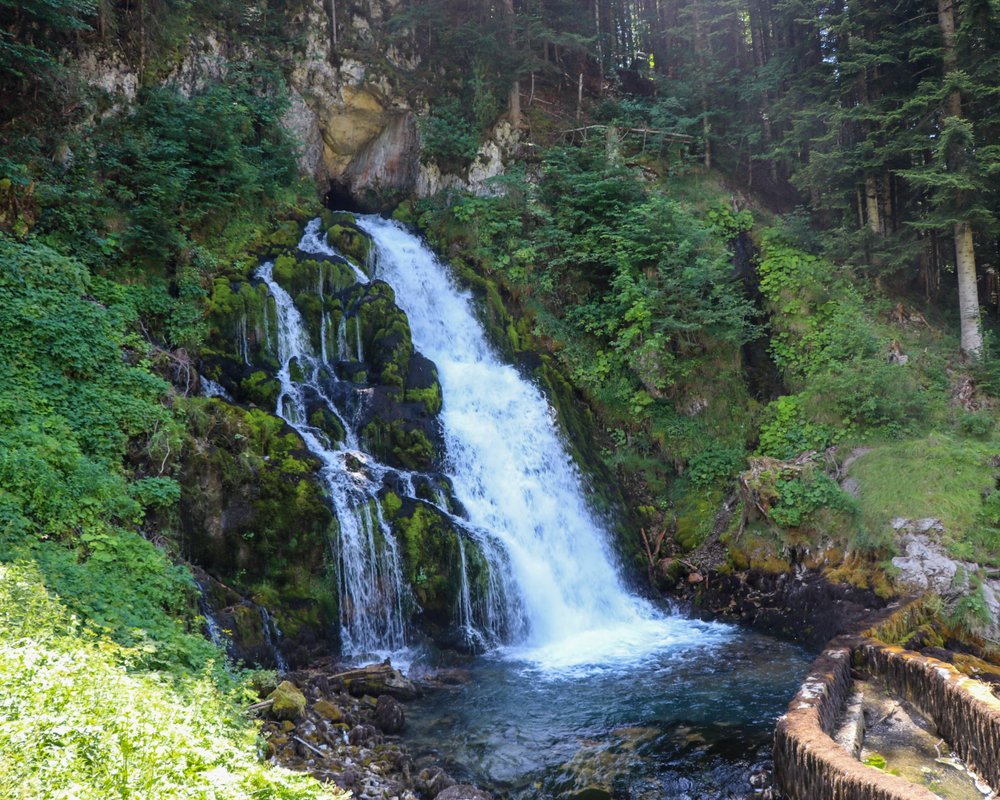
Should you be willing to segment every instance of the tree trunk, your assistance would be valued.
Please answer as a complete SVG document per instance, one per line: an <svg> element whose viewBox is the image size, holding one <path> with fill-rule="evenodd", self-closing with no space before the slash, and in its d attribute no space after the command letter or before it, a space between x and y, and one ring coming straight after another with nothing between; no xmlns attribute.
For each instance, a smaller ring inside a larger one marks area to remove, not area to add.
<svg viewBox="0 0 1000 800"><path fill-rule="evenodd" d="M865 189L866 209L869 228L875 234L879 236L882 232L881 217L879 207L876 178L872 175L867 175L865 181Z"/></svg>
<svg viewBox="0 0 1000 800"><path fill-rule="evenodd" d="M977 358L981 355L983 343L980 316L976 262L973 233L971 225L967 220L954 223L954 233L961 330L961 349L968 357ZM958 69L955 39L956 20L953 0L938 0L938 19L943 41L943 59L946 78ZM961 94L957 90L949 93L945 103L946 116L960 118L962 114Z"/></svg>
<svg viewBox="0 0 1000 800"><path fill-rule="evenodd" d="M974 245L972 228L968 222L955 223L954 229L956 260L956 271L958 280L961 332L961 349L968 356L977 358L981 355L983 343L982 337Z"/></svg>
<svg viewBox="0 0 1000 800"><path fill-rule="evenodd" d="M520 129L522 121L520 98L520 85L519 80L515 79L511 87L509 95L509 114L512 127L516 130ZM516 48L515 25L515 13L513 0L505 0L504 6L510 28L508 38L508 42L512 51Z"/></svg>

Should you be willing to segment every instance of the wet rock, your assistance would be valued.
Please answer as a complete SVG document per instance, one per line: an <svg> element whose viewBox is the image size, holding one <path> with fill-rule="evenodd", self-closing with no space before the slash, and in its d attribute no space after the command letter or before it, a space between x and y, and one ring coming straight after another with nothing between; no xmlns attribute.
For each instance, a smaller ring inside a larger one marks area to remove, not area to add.
<svg viewBox="0 0 1000 800"><path fill-rule="evenodd" d="M434 800L493 800L492 795L471 785L461 784L452 786L437 794Z"/></svg>
<svg viewBox="0 0 1000 800"><path fill-rule="evenodd" d="M457 686L467 684L471 679L471 674L466 670L459 668L443 668L437 670L424 678L424 683L433 686Z"/></svg>
<svg viewBox="0 0 1000 800"><path fill-rule="evenodd" d="M375 744L381 741L381 737L375 726L364 724L356 726L349 731L348 738L351 745L370 745Z"/></svg>
<svg viewBox="0 0 1000 800"><path fill-rule="evenodd" d="M344 676L343 681L348 692L355 697L361 697L365 695L379 696L385 694L390 695L400 700L410 700L418 696L420 690L415 683L389 664L379 664L352 671L349 675Z"/></svg>
<svg viewBox="0 0 1000 800"><path fill-rule="evenodd" d="M567 800L613 800L613 795L608 789L602 786L588 786L566 795Z"/></svg>
<svg viewBox="0 0 1000 800"><path fill-rule="evenodd" d="M415 788L428 798L435 798L446 789L450 788L456 785L456 781L441 767L433 766L421 770L415 781Z"/></svg>
<svg viewBox="0 0 1000 800"><path fill-rule="evenodd" d="M340 708L327 700L322 699L313 704L313 710L327 721L336 723L344 721L344 714Z"/></svg>
<svg viewBox="0 0 1000 800"><path fill-rule="evenodd" d="M271 715L277 720L295 720L301 717L305 711L306 701L305 697L294 684L289 681L283 681L267 698L273 701L270 710Z"/></svg>
<svg viewBox="0 0 1000 800"><path fill-rule="evenodd" d="M385 733L392 734L401 732L405 725L405 713L403 707L396 699L389 695L380 695L377 699L374 715L374 724Z"/></svg>
<svg viewBox="0 0 1000 800"><path fill-rule="evenodd" d="M334 782L343 789L350 790L355 790L361 780L362 776L360 771L353 767L347 767L338 775L334 777Z"/></svg>

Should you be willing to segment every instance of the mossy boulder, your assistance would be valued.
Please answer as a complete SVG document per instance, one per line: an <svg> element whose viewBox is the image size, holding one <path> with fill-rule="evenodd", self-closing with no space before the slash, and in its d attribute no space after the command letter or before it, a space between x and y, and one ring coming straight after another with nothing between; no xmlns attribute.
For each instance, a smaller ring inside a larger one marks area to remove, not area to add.
<svg viewBox="0 0 1000 800"><path fill-rule="evenodd" d="M208 339L201 352L203 358L212 357L231 360L242 367L247 367L251 364L277 369L276 352L277 313L274 301L270 296L266 286L245 281L232 281L226 278L217 278L213 284L211 295L207 304Z"/></svg>
<svg viewBox="0 0 1000 800"><path fill-rule="evenodd" d="M273 701L269 713L276 719L293 721L299 718L305 713L306 699L302 692L291 681L284 681L266 698Z"/></svg>
<svg viewBox="0 0 1000 800"><path fill-rule="evenodd" d="M403 388L406 382L409 364L414 352L408 320L403 312L395 303L395 296L392 287L381 281L374 281L363 287L354 310L360 325L360 335L365 361L370 366L370 382Z"/></svg>
<svg viewBox="0 0 1000 800"><path fill-rule="evenodd" d="M426 472L431 470L435 467L437 450L435 445L423 430L407 423L404 419L383 420L377 419L370 422L362 429L361 438L365 449L381 461L392 466L410 470Z"/></svg>

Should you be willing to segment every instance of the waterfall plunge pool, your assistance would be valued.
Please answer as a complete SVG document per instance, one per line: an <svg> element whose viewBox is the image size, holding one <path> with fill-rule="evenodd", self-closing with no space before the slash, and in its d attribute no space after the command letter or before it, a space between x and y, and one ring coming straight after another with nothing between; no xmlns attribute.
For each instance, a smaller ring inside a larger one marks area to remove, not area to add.
<svg viewBox="0 0 1000 800"><path fill-rule="evenodd" d="M694 634L640 658L570 665L538 660L536 652L508 651L478 658L467 667L468 683L434 690L407 706L406 743L417 762L438 762L455 777L482 785L502 798L546 798L656 800L707 800L756 797L750 777L768 765L774 723L796 691L814 656L805 648L740 628L674 618L679 628Z"/></svg>

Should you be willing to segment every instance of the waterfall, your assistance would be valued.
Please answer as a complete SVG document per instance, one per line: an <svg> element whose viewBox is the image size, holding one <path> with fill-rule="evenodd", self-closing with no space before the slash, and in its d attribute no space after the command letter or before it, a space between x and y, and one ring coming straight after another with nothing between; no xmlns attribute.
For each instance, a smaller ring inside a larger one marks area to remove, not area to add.
<svg viewBox="0 0 1000 800"><path fill-rule="evenodd" d="M370 390L338 378L325 347L329 322L321 316L321 353L314 353L302 317L291 296L274 279L272 262L261 265L256 276L267 285L275 308L273 331L279 365L277 413L296 429L324 465L321 473L337 522L330 550L337 568L343 650L348 656L398 651L407 645L405 619L414 599L402 578L403 566L395 534L383 515L378 493L388 484L411 502L433 506L459 529L459 592L455 613L466 638L481 647L507 643L512 654L554 669L641 658L682 641L698 640L698 629L690 622L663 614L626 590L609 545L609 534L588 506L584 483L560 438L555 415L540 390L495 356L474 313L470 297L453 284L446 269L418 239L393 222L365 216L358 223L375 244L367 267L394 288L397 303L409 319L414 347L436 365L444 401L440 417L446 453L444 471L464 513L457 515L435 476L391 468L361 449L358 427ZM348 314L342 311L336 328L336 360L364 359L360 320L355 316L354 342L349 345ZM345 430L344 440L336 443L308 422L306 406L319 398ZM307 227L298 249L315 255L335 256L315 219ZM474 586L470 586L470 542L475 542L479 569ZM359 283L369 279L353 264ZM312 291L324 292L322 280Z"/></svg>
<svg viewBox="0 0 1000 800"><path fill-rule="evenodd" d="M414 347L436 364L443 395L442 422L447 453L446 471L468 518L469 530L487 531L501 544L517 596L509 599L520 604L526 627L518 653L539 663L556 667L638 657L698 634L694 623L664 614L627 590L609 545L609 534L587 504L584 482L560 438L555 415L542 393L508 364L502 363L489 345L468 294L456 287L444 267L421 241L397 223L369 215L359 219L359 226L373 238L377 252L375 276L393 286L398 304L408 316ZM489 560L501 556L487 544L483 552Z"/></svg>
<svg viewBox="0 0 1000 800"><path fill-rule="evenodd" d="M229 392L220 384L202 375L200 379L202 394L206 397L217 397L232 403L233 399Z"/></svg>

